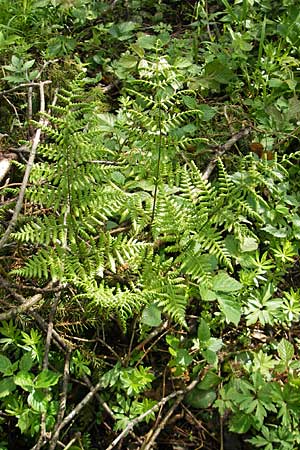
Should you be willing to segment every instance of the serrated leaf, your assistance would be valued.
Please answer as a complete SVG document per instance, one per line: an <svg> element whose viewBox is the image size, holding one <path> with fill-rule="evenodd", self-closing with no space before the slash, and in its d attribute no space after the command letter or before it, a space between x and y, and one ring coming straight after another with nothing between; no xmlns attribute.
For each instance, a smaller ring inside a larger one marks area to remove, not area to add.
<svg viewBox="0 0 300 450"><path fill-rule="evenodd" d="M292 360L292 359L294 355L294 348L292 344L290 342L283 338L279 343L277 349L279 357L286 363L287 363Z"/></svg>
<svg viewBox="0 0 300 450"><path fill-rule="evenodd" d="M61 375L54 372L50 370L43 370L37 377L35 381L35 388L47 388L51 386L56 385Z"/></svg>
<svg viewBox="0 0 300 450"><path fill-rule="evenodd" d="M18 420L17 424L21 431L21 433L25 433L31 426L32 428L32 423L34 419L35 414L32 410L28 409L26 409L20 416Z"/></svg>
<svg viewBox="0 0 300 450"><path fill-rule="evenodd" d="M217 362L218 358L216 352L208 349L206 351L205 349L202 353L203 356L209 364L213 365Z"/></svg>
<svg viewBox="0 0 300 450"><path fill-rule="evenodd" d="M29 394L27 399L29 406L31 406L33 410L38 411L36 412L46 413L50 398L48 394L40 390L35 390Z"/></svg>
<svg viewBox="0 0 300 450"><path fill-rule="evenodd" d="M6 397L8 395L16 389L16 386L13 380L13 377L7 377L0 381L0 398Z"/></svg>
<svg viewBox="0 0 300 450"><path fill-rule="evenodd" d="M19 386L26 391L31 392L33 388L34 384L33 383L34 375L26 371L22 371L22 370L15 375L14 380L15 384Z"/></svg>
<svg viewBox="0 0 300 450"><path fill-rule="evenodd" d="M201 120L205 122L209 121L215 116L217 112L216 109L205 104L201 104L198 108L202 113L202 115Z"/></svg>
<svg viewBox="0 0 300 450"><path fill-rule="evenodd" d="M214 291L229 292L234 292L239 290L242 288L242 284L233 278L229 276L226 272L220 272L213 278L212 283L212 287Z"/></svg>
<svg viewBox="0 0 300 450"><path fill-rule="evenodd" d="M141 322L146 325L154 327L159 326L161 323L161 310L153 303L145 307L142 313L142 317Z"/></svg>
<svg viewBox="0 0 300 450"><path fill-rule="evenodd" d="M204 319L201 318L200 323L198 327L198 333L197 331L198 337L201 343L208 341L210 339L211 335L209 327L207 323Z"/></svg>
<svg viewBox="0 0 300 450"><path fill-rule="evenodd" d="M10 360L6 356L2 355L0 355L0 372L4 374L5 375L11 375L12 373L12 364Z"/></svg>
<svg viewBox="0 0 300 450"><path fill-rule="evenodd" d="M225 316L226 320L228 323L232 322L233 324L237 326L240 320L241 316L241 307L238 301L229 297L225 296L219 296L218 299L219 306L221 311L222 311Z"/></svg>
<svg viewBox="0 0 300 450"><path fill-rule="evenodd" d="M211 337L207 343L207 350L209 350L216 353L217 352L222 348L223 344L222 339Z"/></svg>

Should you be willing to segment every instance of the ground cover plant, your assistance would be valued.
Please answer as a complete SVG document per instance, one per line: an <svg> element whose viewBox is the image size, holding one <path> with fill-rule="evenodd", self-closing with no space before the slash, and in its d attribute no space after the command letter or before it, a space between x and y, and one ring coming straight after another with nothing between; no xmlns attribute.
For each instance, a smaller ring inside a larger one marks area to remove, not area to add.
<svg viewBox="0 0 300 450"><path fill-rule="evenodd" d="M0 59L3 66L0 81L0 262L0 448L89 450L177 448L294 450L300 447L299 419L300 405L299 317L300 313L299 255L300 222L299 169L299 14L294 0L282 2L263 0L160 2L117 2L42 0L9 2L1 0L0 29Z"/></svg>

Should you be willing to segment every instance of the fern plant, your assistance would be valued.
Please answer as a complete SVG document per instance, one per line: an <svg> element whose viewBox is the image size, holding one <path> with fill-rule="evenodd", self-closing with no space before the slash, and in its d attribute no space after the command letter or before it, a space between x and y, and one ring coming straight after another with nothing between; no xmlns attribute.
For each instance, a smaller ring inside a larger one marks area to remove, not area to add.
<svg viewBox="0 0 300 450"><path fill-rule="evenodd" d="M237 269L242 265L241 278L246 291L239 292L239 301L244 302L250 290L260 284L259 273L247 274L247 256L252 257L255 251L265 253L260 229L270 220L274 203L282 196L282 182L289 177L286 167L277 161L259 161L252 155L245 157L234 173L229 173L222 161L218 161L218 176L211 182L204 179L196 163L185 158L182 152L190 137L190 125L199 126L199 132L204 129L203 105L194 92L186 88L183 69L167 56L159 56L163 46L157 41L154 54L141 58L134 73L126 80L118 114L114 115L102 110L99 103L84 101L84 81L82 76L71 83L69 90L62 90L59 96L60 103L47 118L50 125L43 127L47 138L40 148L41 159L34 167L27 196L33 215L24 218L24 222L13 236L19 241L29 243L36 247L36 254L14 273L30 278L60 280L75 286L77 298L84 302L91 317L100 311L106 314L117 314L123 322L134 312L141 312L144 305L153 303L181 324L186 325L185 312L191 297L207 298L206 291L214 290L214 280L217 274L229 273L239 278ZM233 307L233 298L223 286L218 304L227 320L238 323L240 305L234 315L225 313ZM197 139L206 140L200 134ZM201 287L196 294L195 286ZM288 190L285 195L288 202Z"/></svg>

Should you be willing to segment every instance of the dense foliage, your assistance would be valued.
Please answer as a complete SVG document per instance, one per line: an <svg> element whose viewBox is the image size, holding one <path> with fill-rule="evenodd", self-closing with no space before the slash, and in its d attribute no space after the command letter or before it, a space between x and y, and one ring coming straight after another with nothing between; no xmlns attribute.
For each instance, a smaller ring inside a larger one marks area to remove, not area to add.
<svg viewBox="0 0 300 450"><path fill-rule="evenodd" d="M275 1L268 0L158 1L101 2L90 0L0 0L0 59L3 68L0 80L0 264L0 449L67 448L71 450L177 448L293 450L300 448L300 347L299 332L300 304L299 263L300 216L299 137L300 112L299 65L300 16L295 0Z"/></svg>

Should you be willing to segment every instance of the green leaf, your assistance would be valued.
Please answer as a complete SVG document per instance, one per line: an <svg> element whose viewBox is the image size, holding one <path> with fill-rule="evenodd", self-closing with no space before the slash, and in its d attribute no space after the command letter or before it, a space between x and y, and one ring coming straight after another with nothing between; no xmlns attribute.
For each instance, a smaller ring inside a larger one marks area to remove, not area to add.
<svg viewBox="0 0 300 450"><path fill-rule="evenodd" d="M197 389L204 390L208 390L215 386L217 386L220 382L222 380L214 371L210 370L204 375L204 377L201 382L197 384Z"/></svg>
<svg viewBox="0 0 300 450"><path fill-rule="evenodd" d="M35 61L35 59L31 60L30 60L24 63L24 66L23 64L22 68L24 71L29 69L34 65Z"/></svg>
<svg viewBox="0 0 300 450"><path fill-rule="evenodd" d="M202 353L203 356L209 364L213 365L217 362L218 358L216 352L208 349L206 351L205 349Z"/></svg>
<svg viewBox="0 0 300 450"><path fill-rule="evenodd" d="M279 229L269 224L265 225L267 226L262 227L262 231L263 230L275 237L282 238L286 237L288 236L288 232L287 228L281 227L283 228L279 228Z"/></svg>
<svg viewBox="0 0 300 450"><path fill-rule="evenodd" d="M6 356L2 355L0 355L0 372L1 372L5 375L11 375L12 373L12 364L10 360Z"/></svg>
<svg viewBox="0 0 300 450"><path fill-rule="evenodd" d="M233 432L242 434L247 432L250 428L253 423L251 416L241 413L232 416L230 420L230 425L229 429Z"/></svg>
<svg viewBox="0 0 300 450"><path fill-rule="evenodd" d="M130 69L136 67L138 62L138 58L136 56L132 55L124 55L119 59L118 64L123 67L127 69Z"/></svg>
<svg viewBox="0 0 300 450"><path fill-rule="evenodd" d="M21 431L21 433L25 433L29 428L33 428L34 422L36 422L36 413L29 409L26 409L20 416L18 420L17 424Z"/></svg>
<svg viewBox="0 0 300 450"><path fill-rule="evenodd" d="M20 387L26 391L31 392L33 388L34 384L33 383L34 375L26 371L22 370L15 375L14 380L15 384L20 386Z"/></svg>
<svg viewBox="0 0 300 450"><path fill-rule="evenodd" d="M186 402L191 406L198 409L204 409L210 407L216 398L216 394L214 390L209 390L205 391L197 389L197 387L192 390L192 391L188 393L185 399Z"/></svg>
<svg viewBox="0 0 300 450"><path fill-rule="evenodd" d="M24 354L20 360L19 365L19 369L22 371L28 371L32 368L33 362L32 357L30 352L28 352Z"/></svg>
<svg viewBox="0 0 300 450"><path fill-rule="evenodd" d="M0 381L0 398L6 397L8 395L16 389L16 386L13 380L13 377L7 377Z"/></svg>
<svg viewBox="0 0 300 450"><path fill-rule="evenodd" d="M220 272L213 278L212 282L212 286L214 291L230 292L234 292L239 290L242 288L242 284L233 278L229 276L226 272Z"/></svg>
<svg viewBox="0 0 300 450"><path fill-rule="evenodd" d="M49 404L50 398L49 394L44 392L40 390L35 390L29 394L27 399L29 406L31 406L33 410L37 411L38 412L45 413L47 410Z"/></svg>
<svg viewBox="0 0 300 450"><path fill-rule="evenodd" d="M202 300L208 301L212 301L216 300L217 296L215 292L206 288L206 287L201 286L200 285L199 290Z"/></svg>
<svg viewBox="0 0 300 450"><path fill-rule="evenodd" d="M47 388L51 386L56 385L61 375L54 372L50 370L43 370L37 377L34 384L35 384L35 388Z"/></svg>
<svg viewBox="0 0 300 450"><path fill-rule="evenodd" d="M257 240L251 237L244 236L241 241L240 246L241 252L250 252L255 250L258 248L258 244Z"/></svg>
<svg viewBox="0 0 300 450"><path fill-rule="evenodd" d="M143 58L145 53L143 48L140 46L136 44L131 44L131 49L141 58Z"/></svg>
<svg viewBox="0 0 300 450"><path fill-rule="evenodd" d="M229 297L225 296L219 296L218 299L219 306L221 310L225 316L227 322L231 322L235 325L237 326L240 320L241 316L241 307L238 301Z"/></svg>
<svg viewBox="0 0 300 450"><path fill-rule="evenodd" d="M114 130L115 124L115 120L116 120L114 115L109 113L99 113L101 114L97 114L97 129L100 131L109 132L113 132Z"/></svg>
<svg viewBox="0 0 300 450"><path fill-rule="evenodd" d="M277 349L279 357L286 363L290 362L292 359L294 355L294 348L292 344L290 342L283 338L279 343Z"/></svg>
<svg viewBox="0 0 300 450"><path fill-rule="evenodd" d="M223 344L222 339L211 337L207 342L207 350L211 351L216 353L217 352L222 348Z"/></svg>
<svg viewBox="0 0 300 450"><path fill-rule="evenodd" d="M162 322L161 317L161 310L153 303L151 303L151 304L145 307L142 313L142 315L141 322L146 325L153 327L159 326Z"/></svg>
<svg viewBox="0 0 300 450"><path fill-rule="evenodd" d="M137 45L145 49L146 49L150 50L155 48L155 44L157 39L156 36L153 35L141 34L137 40Z"/></svg>
<svg viewBox="0 0 300 450"><path fill-rule="evenodd" d="M205 342L209 340L211 336L210 330L208 325L206 321L205 320L201 318L200 323L198 327L198 337L200 341L201 342Z"/></svg>
<svg viewBox="0 0 300 450"><path fill-rule="evenodd" d="M217 112L216 109L205 104L201 104L198 108L202 113L202 115L201 120L205 122L209 121L215 116Z"/></svg>
<svg viewBox="0 0 300 450"><path fill-rule="evenodd" d="M189 67L193 64L191 60L187 58L182 57L178 57L174 62L174 66L180 69L184 69Z"/></svg>

